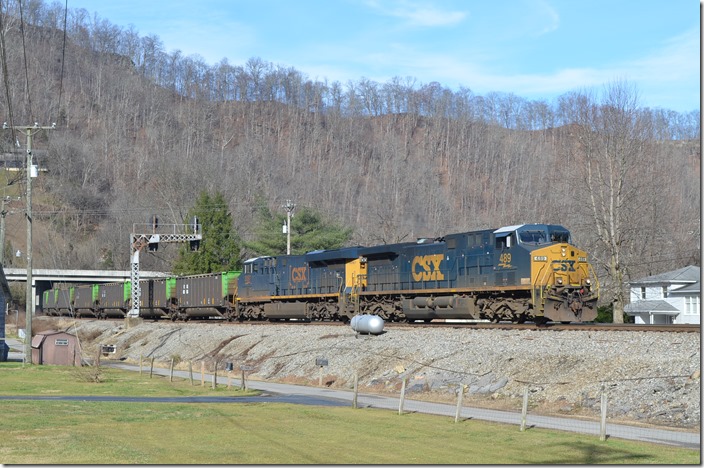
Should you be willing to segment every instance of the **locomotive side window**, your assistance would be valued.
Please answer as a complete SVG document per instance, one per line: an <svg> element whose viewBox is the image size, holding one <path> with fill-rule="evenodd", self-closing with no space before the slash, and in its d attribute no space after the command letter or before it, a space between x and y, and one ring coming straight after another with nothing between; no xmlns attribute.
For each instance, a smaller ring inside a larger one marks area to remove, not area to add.
<svg viewBox="0 0 704 468"><path fill-rule="evenodd" d="M516 238L515 233L503 233L498 235L497 234L495 241L496 249L500 250L508 248L516 244Z"/></svg>

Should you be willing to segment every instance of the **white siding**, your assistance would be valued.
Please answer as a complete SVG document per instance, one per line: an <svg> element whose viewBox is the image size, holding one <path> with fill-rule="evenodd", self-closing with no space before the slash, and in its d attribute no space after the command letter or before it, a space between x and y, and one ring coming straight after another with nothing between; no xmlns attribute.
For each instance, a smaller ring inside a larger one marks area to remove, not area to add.
<svg viewBox="0 0 704 468"><path fill-rule="evenodd" d="M646 286L632 284L630 291L630 300L632 304L642 300L661 300L666 302L681 312L677 315L670 315L662 313L643 313L634 315L635 323L640 324L665 324L669 323L678 324L701 324L701 310L700 295L695 293L684 295L687 293L678 293L677 290L688 285L686 284L676 284L668 285L666 291L668 297L664 297L664 288L662 284L654 285L650 284ZM643 297L643 287L645 290L645 297Z"/></svg>

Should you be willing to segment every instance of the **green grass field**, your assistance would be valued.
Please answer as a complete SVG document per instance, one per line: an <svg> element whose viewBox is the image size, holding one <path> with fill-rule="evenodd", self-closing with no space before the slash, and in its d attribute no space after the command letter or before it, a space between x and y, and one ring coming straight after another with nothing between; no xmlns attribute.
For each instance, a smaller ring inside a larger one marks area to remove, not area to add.
<svg viewBox="0 0 704 468"><path fill-rule="evenodd" d="M4 426L0 440L0 463L7 464L593 464L700 464L700 451L610 439L601 443L597 437L537 429L520 432L517 427L472 420L455 423L453 418L420 414L398 414L389 410L318 407L270 403L220 403L194 404L63 401L0 401ZM131 396L252 395L221 384L216 390L179 378L170 383L167 377L103 368L98 372L91 368L69 368L0 363L0 395L108 395Z"/></svg>

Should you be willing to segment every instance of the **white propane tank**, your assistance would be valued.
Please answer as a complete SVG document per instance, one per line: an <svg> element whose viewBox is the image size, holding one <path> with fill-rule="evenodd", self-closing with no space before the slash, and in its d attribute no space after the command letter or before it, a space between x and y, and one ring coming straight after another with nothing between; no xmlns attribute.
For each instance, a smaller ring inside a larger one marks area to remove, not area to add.
<svg viewBox="0 0 704 468"><path fill-rule="evenodd" d="M354 316L351 320L351 326L353 330L359 333L370 334L381 334L384 326L384 322L382 318L376 315L371 315L366 314Z"/></svg>

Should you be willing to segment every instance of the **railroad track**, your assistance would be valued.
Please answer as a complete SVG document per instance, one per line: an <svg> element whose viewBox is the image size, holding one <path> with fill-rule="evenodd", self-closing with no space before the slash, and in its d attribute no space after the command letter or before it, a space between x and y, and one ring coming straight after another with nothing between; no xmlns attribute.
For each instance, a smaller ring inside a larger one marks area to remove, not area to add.
<svg viewBox="0 0 704 468"><path fill-rule="evenodd" d="M467 322L432 322L427 324L413 324L391 323L385 324L385 328L389 328L404 327L409 328L422 327L435 328L476 329L533 330L569 331L629 331L682 333L683 332L700 333L701 327L699 324L680 324L660 325L638 324L586 323L575 323L571 324L555 323L550 323L538 325L531 323L525 323L521 324L509 323Z"/></svg>
<svg viewBox="0 0 704 468"><path fill-rule="evenodd" d="M516 324L507 322L503 323L477 322L467 321L463 322L457 321L439 322L415 323L387 322L383 325L385 330L394 329L446 328L461 329L490 329L513 330L539 330L562 331L630 331L653 332L682 333L701 333L701 324L673 324L665 325L594 323L574 323L570 324L556 323L549 323L538 325L531 323ZM300 321L280 321L276 322L258 321L232 322L215 319L191 320L187 322L171 322L164 319L164 323L193 324L216 324L226 326L236 326L241 323L249 325L267 326L272 325L309 326L331 326L350 327L348 323L328 321L316 321L312 322ZM86 317L75 320L83 320L90 321L98 319ZM108 321L121 322L125 319L104 319ZM62 317L54 317L42 316L57 319Z"/></svg>

